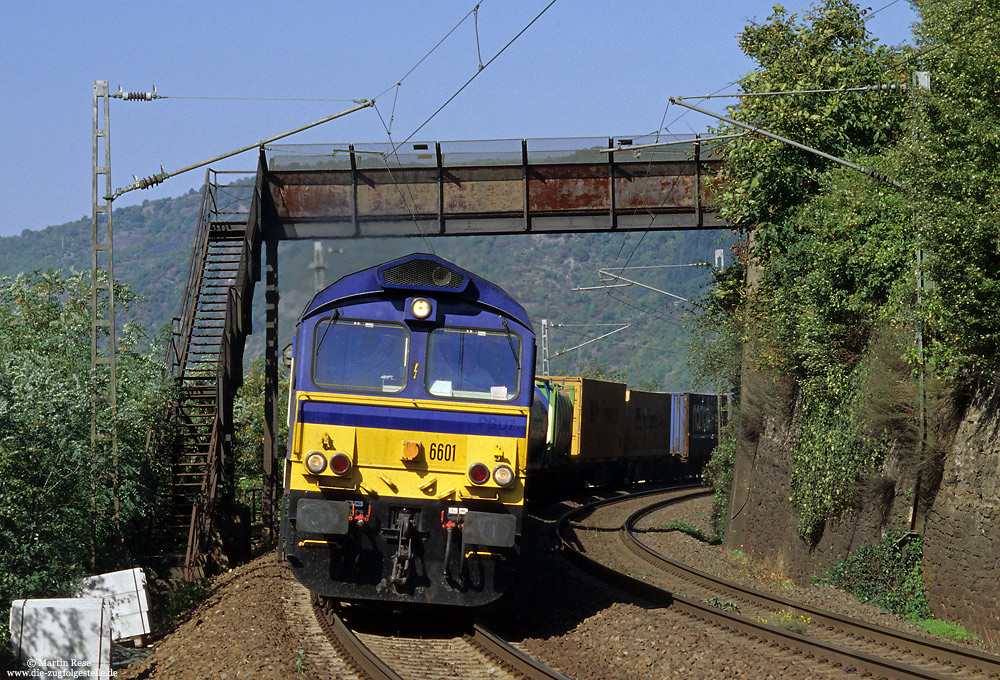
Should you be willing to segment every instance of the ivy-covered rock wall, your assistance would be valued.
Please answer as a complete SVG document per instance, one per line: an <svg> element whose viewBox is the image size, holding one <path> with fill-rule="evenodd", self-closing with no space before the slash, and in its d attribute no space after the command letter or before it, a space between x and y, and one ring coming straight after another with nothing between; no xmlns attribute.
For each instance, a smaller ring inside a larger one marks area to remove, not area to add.
<svg viewBox="0 0 1000 680"><path fill-rule="evenodd" d="M792 500L792 480L795 470L794 451L802 434L800 398L789 387L776 384L773 378L759 373L744 373L743 410L740 415L741 436L738 443L725 542L726 549L742 549L755 564L770 565L774 571L799 583L806 583L862 545L877 544L886 531L908 529L914 489L912 483L899 484L909 476L898 455L888 455L877 473L869 475L864 482L850 492L850 508L822 525L806 542L800 536L800 511Z"/></svg>
<svg viewBox="0 0 1000 680"><path fill-rule="evenodd" d="M994 637L1000 630L1000 388L979 393L963 411L945 456L940 486L926 518L923 564L923 574L929 597L939 618L962 622L982 636Z"/></svg>

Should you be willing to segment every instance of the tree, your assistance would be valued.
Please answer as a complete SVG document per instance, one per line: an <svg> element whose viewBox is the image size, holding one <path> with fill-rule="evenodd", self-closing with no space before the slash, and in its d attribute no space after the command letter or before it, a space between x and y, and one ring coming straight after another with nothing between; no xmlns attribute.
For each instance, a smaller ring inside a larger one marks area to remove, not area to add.
<svg viewBox="0 0 1000 680"><path fill-rule="evenodd" d="M95 388L90 365L90 274L46 272L0 278L0 602L7 607L12 599L66 594L73 579L94 570L118 567L140 546L154 511L155 478L152 461L145 460L145 439L162 415L167 394L160 362L140 349L146 337L140 325L130 324L121 330L119 356L117 465L120 524L112 514L111 465L107 452L94 452L91 445L91 427ZM116 298L125 311L134 300L127 286L116 285ZM0 638L8 638L4 625Z"/></svg>
<svg viewBox="0 0 1000 680"><path fill-rule="evenodd" d="M918 93L912 140L907 160L922 243L927 253L927 268L932 284L926 294L923 316L927 338L929 367L942 375L966 382L990 381L1000 368L1000 222L1000 118L996 103L996 92L1000 91L1000 69L996 57L1000 50L1000 9L995 2L920 0L914 2L923 21L915 30L920 53L913 65L929 72L930 89Z"/></svg>
<svg viewBox="0 0 1000 680"><path fill-rule="evenodd" d="M252 361L234 401L234 433L233 452L235 460L235 469L237 500L241 501L248 494L261 489L263 484L262 451L264 428L265 362L261 357ZM287 421L288 391L289 387L287 369L279 367L279 392L275 406L278 411L279 426L275 444L276 450L282 451L287 442L288 432Z"/></svg>

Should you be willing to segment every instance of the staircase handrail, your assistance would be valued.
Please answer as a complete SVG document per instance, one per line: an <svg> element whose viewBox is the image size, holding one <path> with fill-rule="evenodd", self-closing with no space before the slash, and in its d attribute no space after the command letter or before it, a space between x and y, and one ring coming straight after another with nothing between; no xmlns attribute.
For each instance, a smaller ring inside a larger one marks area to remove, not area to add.
<svg viewBox="0 0 1000 680"><path fill-rule="evenodd" d="M197 296L204 267L209 241L211 218L214 211L215 201L214 195L215 184L212 180L212 169L207 170L196 230L180 312L177 318L178 326L174 332L174 340L168 348L166 362L175 378L180 378L184 371L197 304Z"/></svg>

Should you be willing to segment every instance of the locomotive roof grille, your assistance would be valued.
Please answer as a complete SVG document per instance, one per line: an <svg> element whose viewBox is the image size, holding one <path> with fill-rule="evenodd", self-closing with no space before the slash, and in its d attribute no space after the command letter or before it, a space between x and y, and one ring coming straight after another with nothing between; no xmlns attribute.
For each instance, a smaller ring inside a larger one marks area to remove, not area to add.
<svg viewBox="0 0 1000 680"><path fill-rule="evenodd" d="M459 290L463 288L465 283L465 276L459 272L442 265L437 261L426 259L414 259L386 269L382 273L385 283L390 286L406 287L439 288Z"/></svg>

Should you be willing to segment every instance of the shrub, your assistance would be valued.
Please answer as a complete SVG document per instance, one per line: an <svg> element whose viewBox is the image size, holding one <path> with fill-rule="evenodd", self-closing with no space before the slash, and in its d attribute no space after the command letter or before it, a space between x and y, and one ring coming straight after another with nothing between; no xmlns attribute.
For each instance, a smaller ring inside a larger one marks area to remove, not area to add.
<svg viewBox="0 0 1000 680"><path fill-rule="evenodd" d="M836 564L815 582L832 585L855 595L860 601L878 606L911 620L929 619L932 615L922 580L921 567L923 537L898 531L886 533L878 545L863 545L845 560Z"/></svg>

